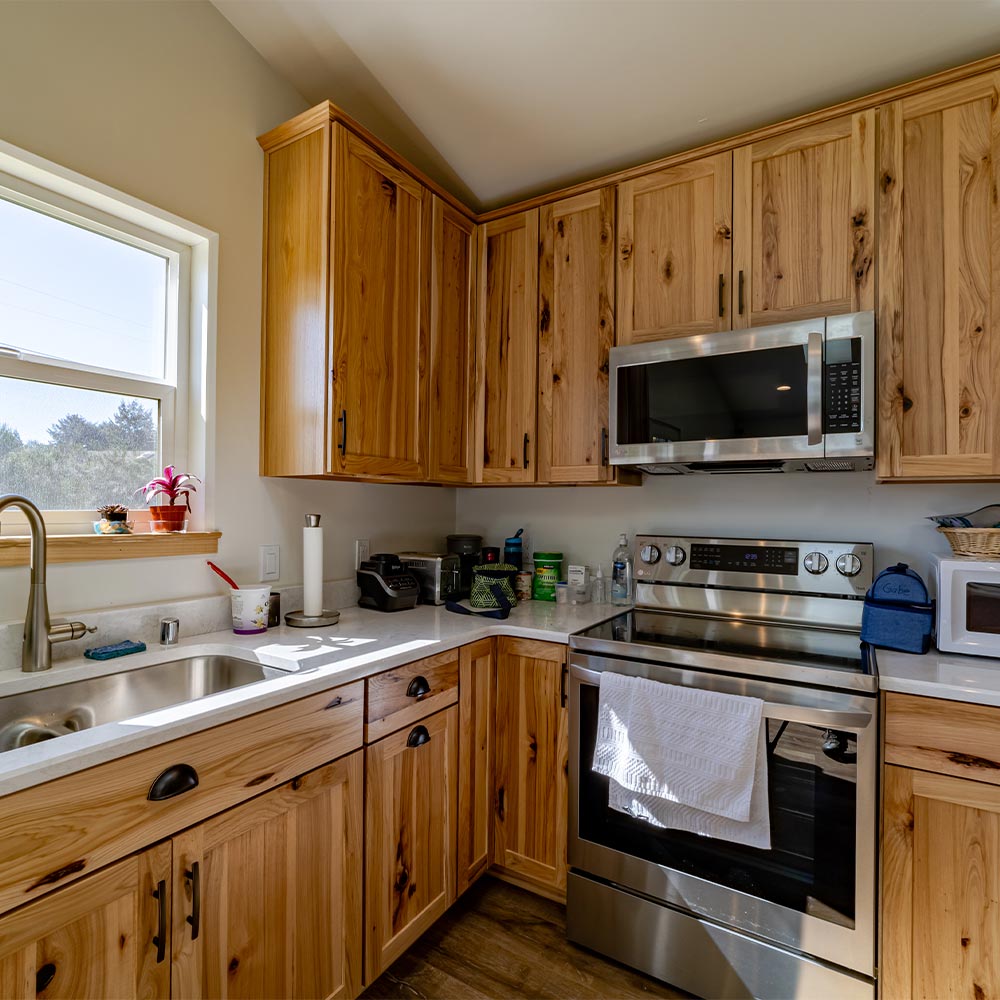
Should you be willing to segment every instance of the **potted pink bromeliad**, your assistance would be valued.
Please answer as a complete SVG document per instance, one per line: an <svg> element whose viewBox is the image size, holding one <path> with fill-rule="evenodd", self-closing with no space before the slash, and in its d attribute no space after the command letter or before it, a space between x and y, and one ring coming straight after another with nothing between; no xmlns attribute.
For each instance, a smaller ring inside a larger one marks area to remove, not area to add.
<svg viewBox="0 0 1000 1000"><path fill-rule="evenodd" d="M187 516L190 512L190 495L198 489L193 484L201 481L198 477L184 473L175 473L173 466L167 466L163 471L162 477L155 478L134 492L142 494L144 500L149 506L151 517L150 526L153 533L185 531ZM169 500L168 504L154 505L149 501L161 495Z"/></svg>

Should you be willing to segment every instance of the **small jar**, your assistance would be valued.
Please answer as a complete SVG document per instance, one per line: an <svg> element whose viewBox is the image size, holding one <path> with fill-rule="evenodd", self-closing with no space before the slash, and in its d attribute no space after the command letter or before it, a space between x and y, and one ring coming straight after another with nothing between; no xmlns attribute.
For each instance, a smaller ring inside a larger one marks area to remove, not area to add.
<svg viewBox="0 0 1000 1000"><path fill-rule="evenodd" d="M533 573L529 571L519 571L515 578L515 592L519 601L526 601L532 599L532 593Z"/></svg>
<svg viewBox="0 0 1000 1000"><path fill-rule="evenodd" d="M564 605L569 604L569 588L567 583L563 582L557 582L555 586L555 602L559 605Z"/></svg>

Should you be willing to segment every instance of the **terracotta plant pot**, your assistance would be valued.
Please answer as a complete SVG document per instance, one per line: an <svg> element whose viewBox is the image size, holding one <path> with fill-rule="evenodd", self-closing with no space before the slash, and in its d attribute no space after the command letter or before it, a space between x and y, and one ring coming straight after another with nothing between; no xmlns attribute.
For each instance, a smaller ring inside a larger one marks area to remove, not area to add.
<svg viewBox="0 0 1000 1000"><path fill-rule="evenodd" d="M186 505L150 505L150 523L151 531L156 533L185 531L188 512Z"/></svg>

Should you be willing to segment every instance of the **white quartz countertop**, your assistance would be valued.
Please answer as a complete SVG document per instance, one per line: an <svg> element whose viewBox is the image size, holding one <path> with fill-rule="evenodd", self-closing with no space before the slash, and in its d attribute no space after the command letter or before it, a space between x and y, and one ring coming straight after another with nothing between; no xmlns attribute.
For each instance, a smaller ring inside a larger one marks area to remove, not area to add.
<svg viewBox="0 0 1000 1000"><path fill-rule="evenodd" d="M609 605L566 605L529 601L515 608L506 621L455 614L430 605L389 614L355 607L342 610L339 624L314 631L283 626L255 636L238 636L228 631L182 639L176 646L150 646L145 652L105 661L92 661L82 657L58 664L45 673L29 674L10 670L0 671L0 698L85 679L133 671L156 664L199 655L231 655L275 668L271 678L122 721L106 724L0 754L0 796L248 715L493 635L503 635L565 643L571 634L614 616L622 609Z"/></svg>
<svg viewBox="0 0 1000 1000"><path fill-rule="evenodd" d="M1000 659L944 653L932 649L926 656L878 649L876 657L880 690L958 701L982 705L1000 706Z"/></svg>

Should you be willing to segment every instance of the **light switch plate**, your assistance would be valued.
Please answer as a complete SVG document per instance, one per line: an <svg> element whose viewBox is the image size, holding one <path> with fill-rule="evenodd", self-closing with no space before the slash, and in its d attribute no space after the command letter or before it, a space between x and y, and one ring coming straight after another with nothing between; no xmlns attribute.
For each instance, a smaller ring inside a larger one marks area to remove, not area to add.
<svg viewBox="0 0 1000 1000"><path fill-rule="evenodd" d="M275 581L279 579L280 571L280 547L276 545L261 545L259 549L259 578L261 582Z"/></svg>
<svg viewBox="0 0 1000 1000"><path fill-rule="evenodd" d="M356 569L360 568L361 562L370 559L370 539L355 539L355 559Z"/></svg>

